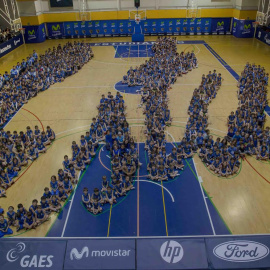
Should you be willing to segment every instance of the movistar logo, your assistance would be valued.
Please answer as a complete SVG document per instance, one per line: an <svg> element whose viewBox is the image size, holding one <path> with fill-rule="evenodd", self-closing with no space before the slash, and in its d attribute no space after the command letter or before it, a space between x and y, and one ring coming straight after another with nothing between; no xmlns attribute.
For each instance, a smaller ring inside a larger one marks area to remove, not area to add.
<svg viewBox="0 0 270 270"><path fill-rule="evenodd" d="M81 251L80 253L76 248L73 248L70 253L70 258L72 261L74 257L77 261L78 260L82 259L85 254L85 257L88 257L89 255L89 251L88 247L85 246Z"/></svg>
<svg viewBox="0 0 270 270"><path fill-rule="evenodd" d="M220 21L222 22L217 22L217 26L224 26L224 21Z"/></svg>
<svg viewBox="0 0 270 270"><path fill-rule="evenodd" d="M55 27L55 25L52 25L52 29L53 31L57 31L60 30L60 25L58 23Z"/></svg>
<svg viewBox="0 0 270 270"><path fill-rule="evenodd" d="M245 29L250 29L251 28L251 24L246 25L245 23L244 28Z"/></svg>
<svg viewBox="0 0 270 270"><path fill-rule="evenodd" d="M34 28L31 32L31 30L28 30L28 35L35 35L35 31Z"/></svg>

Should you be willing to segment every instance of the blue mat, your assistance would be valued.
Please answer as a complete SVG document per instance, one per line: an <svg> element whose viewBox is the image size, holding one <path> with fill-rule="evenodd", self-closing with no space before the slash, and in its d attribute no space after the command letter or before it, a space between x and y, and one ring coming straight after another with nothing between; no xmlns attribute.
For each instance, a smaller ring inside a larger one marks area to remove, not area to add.
<svg viewBox="0 0 270 270"><path fill-rule="evenodd" d="M115 54L115 58L128 58L147 57L151 57L155 54L152 51L152 45L121 45L117 46L114 46L115 50L116 50Z"/></svg>
<svg viewBox="0 0 270 270"><path fill-rule="evenodd" d="M63 211L58 218L47 236L61 236L65 226L64 237L102 237L155 236L208 235L212 235L214 230L216 234L228 234L230 233L214 206L202 189L196 175L194 165L192 159L186 161L185 168L176 179L161 183L153 182L146 178L147 172L147 158L144 151L144 144L139 144L139 154L140 160L143 164L134 180L135 190L130 191L126 197L118 198L118 202L112 208L110 212L110 205L105 205L103 213L96 216L86 211L81 202L81 196L84 187L88 187L91 193L95 187L100 188L103 174L110 178L110 161L106 150L100 152L100 159L96 157L85 173L76 191L73 201L68 203ZM167 150L172 148L172 144L167 144ZM67 222L66 221L67 216L71 203L72 203ZM209 214L207 213L206 203L209 210ZM164 187L162 193L162 183Z"/></svg>

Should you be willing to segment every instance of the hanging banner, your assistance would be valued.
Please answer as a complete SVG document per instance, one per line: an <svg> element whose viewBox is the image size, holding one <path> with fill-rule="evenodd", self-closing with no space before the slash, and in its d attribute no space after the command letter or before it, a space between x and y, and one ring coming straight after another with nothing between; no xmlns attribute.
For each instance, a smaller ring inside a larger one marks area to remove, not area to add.
<svg viewBox="0 0 270 270"><path fill-rule="evenodd" d="M51 39L52 38L56 39L61 38L64 36L64 23L47 23L48 37Z"/></svg>
<svg viewBox="0 0 270 270"><path fill-rule="evenodd" d="M24 35L26 44L27 43L40 43L45 41L46 39L45 25L43 24L35 26L23 26L25 29L25 33Z"/></svg>

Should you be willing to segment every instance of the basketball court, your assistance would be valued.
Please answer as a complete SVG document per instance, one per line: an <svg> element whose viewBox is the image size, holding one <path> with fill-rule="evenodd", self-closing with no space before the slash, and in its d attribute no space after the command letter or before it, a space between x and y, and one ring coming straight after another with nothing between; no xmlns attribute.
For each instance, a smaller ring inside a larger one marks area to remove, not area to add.
<svg viewBox="0 0 270 270"><path fill-rule="evenodd" d="M111 170L110 157L103 144L100 145L97 156L80 176L79 182L59 213L52 214L50 220L35 230L23 231L9 236L38 237L128 237L153 236L186 236L242 234L266 234L270 232L270 213L268 208L270 201L270 162L257 161L253 156L243 160L239 171L236 175L226 178L219 177L211 172L196 155L191 159L185 160L185 168L178 177L167 182L154 182L148 179L146 167L149 161L144 150L145 130L143 110L137 107L140 102L139 87L128 87L120 82L130 67L138 66L153 56L152 46L158 36L144 36L144 42L133 42L129 36L109 37L102 37L75 39L91 43L95 57L76 74L68 78L64 82L56 84L32 99L19 110L6 125L5 130L24 130L29 124L33 129L36 124L41 130L50 125L56 134L56 140L38 160L30 163L18 177L15 184L7 191L7 198L0 198L0 206L6 210L12 204L15 208L20 202L28 208L34 198L39 199L43 192L44 187L49 185L50 177L57 174L58 169L62 167L63 158L65 154L71 155L70 146L72 141L79 141L81 135L89 129L93 117L97 115L96 108L102 95L110 91L115 95L117 90L122 93L127 107L127 119L131 128L131 134L136 140L140 160L143 164L133 178L135 189L130 191L125 197L119 198L113 206L105 205L102 213L95 215L87 211L81 202L82 191L85 186L90 190L100 185L102 176L110 177ZM222 87L209 107L209 128L214 138L226 136L227 130L227 116L238 108L237 81L247 62L259 64L265 67L266 71L270 72L270 47L257 39L249 38L245 39L237 38L232 35L192 35L176 36L178 52L194 51L198 61L198 68L179 78L168 93L170 110L173 118L172 126L166 128L167 152L183 138L188 115L187 111L193 91L200 84L202 75L214 70L221 74L224 79ZM50 39L38 44L25 44L0 59L0 70L2 74L35 50L40 54L53 47L75 41L74 39ZM203 18L203 10L194 3L187 8L186 18L193 20ZM144 9L139 13L129 10L129 21L143 23L147 20L149 10ZM94 21L94 15L82 8L78 17L84 21ZM258 12L256 24L261 22L263 12ZM270 124L269 116L266 110L266 126Z"/></svg>

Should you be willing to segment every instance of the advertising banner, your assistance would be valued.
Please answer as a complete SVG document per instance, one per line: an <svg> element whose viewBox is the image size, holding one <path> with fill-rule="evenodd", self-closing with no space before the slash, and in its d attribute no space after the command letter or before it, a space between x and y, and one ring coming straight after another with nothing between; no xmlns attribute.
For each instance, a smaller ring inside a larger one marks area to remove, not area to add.
<svg viewBox="0 0 270 270"><path fill-rule="evenodd" d="M256 32L256 38L265 43L268 45L270 45L270 32L263 31L262 29L258 28Z"/></svg>
<svg viewBox="0 0 270 270"><path fill-rule="evenodd" d="M206 239L206 246L209 260L211 261L211 266L215 269L254 269L265 268L270 266L270 257L269 253L270 245L270 239L264 236L251 236L247 237L229 237L223 238L219 237Z"/></svg>
<svg viewBox="0 0 270 270"><path fill-rule="evenodd" d="M206 254L205 246L203 238L199 239L137 239L137 269L208 269L208 264Z"/></svg>
<svg viewBox="0 0 270 270"><path fill-rule="evenodd" d="M47 23L48 37L50 38L59 39L57 38L62 38L64 35L64 23Z"/></svg>
<svg viewBox="0 0 270 270"><path fill-rule="evenodd" d="M68 240L66 253L65 260L64 269L101 269L135 269L135 240Z"/></svg>
<svg viewBox="0 0 270 270"><path fill-rule="evenodd" d="M25 34L24 35L26 44L27 43L40 43L45 41L46 39L45 25L43 24L36 26L24 26L25 30Z"/></svg>
<svg viewBox="0 0 270 270"><path fill-rule="evenodd" d="M212 18L211 21L212 34L218 34L222 35L230 33L231 18Z"/></svg>
<svg viewBox="0 0 270 270"><path fill-rule="evenodd" d="M23 44L23 38L21 34L17 35L19 36L14 37L11 39L5 42L0 44L0 58L4 56L5 55L18 47Z"/></svg>
<svg viewBox="0 0 270 270"><path fill-rule="evenodd" d="M74 23L72 22L64 22L64 33L65 37L69 38L73 38L74 36Z"/></svg>
<svg viewBox="0 0 270 270"><path fill-rule="evenodd" d="M1 269L9 270L32 269L37 269L42 268L46 269L57 270L62 269L64 260L64 256L66 247L66 241L61 241L57 240L51 241L30 241L26 240L16 241L11 240L7 241L1 241L0 256L0 261Z"/></svg>
<svg viewBox="0 0 270 270"><path fill-rule="evenodd" d="M235 18L233 20L233 34L235 37L242 38L253 38L254 34L254 29L252 25L252 22L254 22L254 20L239 20Z"/></svg>

